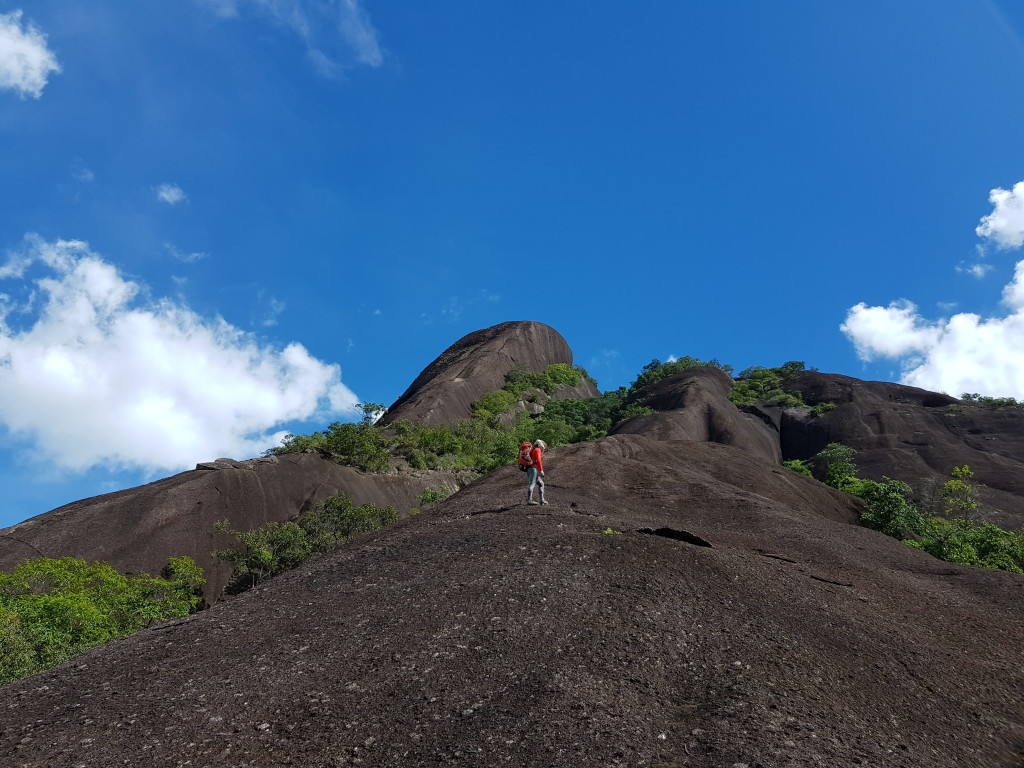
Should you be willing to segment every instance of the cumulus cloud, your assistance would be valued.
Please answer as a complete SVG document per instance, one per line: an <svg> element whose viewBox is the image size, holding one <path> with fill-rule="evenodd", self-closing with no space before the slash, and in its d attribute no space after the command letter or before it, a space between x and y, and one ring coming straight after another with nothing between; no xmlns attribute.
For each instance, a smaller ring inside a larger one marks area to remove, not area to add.
<svg viewBox="0 0 1024 768"><path fill-rule="evenodd" d="M198 0L220 18L233 18L239 16L245 7L250 7L296 33L305 43L308 56L314 67L321 75L331 78L339 76L345 68L345 60L377 68L383 63L384 55L378 39L378 34L360 0Z"/></svg>
<svg viewBox="0 0 1024 768"><path fill-rule="evenodd" d="M152 471L179 470L218 456L249 457L279 442L283 422L354 412L357 398L341 381L339 367L314 359L301 344L291 343L281 348L267 344L219 319L202 318L179 301L143 299L145 291L79 241L45 241L31 235L0 269L0 278L23 280L15 289L40 298L30 318L10 295L0 305L0 422L12 433L32 440L40 454L63 469L82 470L99 464Z"/></svg>
<svg viewBox="0 0 1024 768"><path fill-rule="evenodd" d="M895 302L885 307L860 303L849 309L841 330L853 342L859 356L867 362L881 356L898 360L903 370L901 381L907 384L957 395L970 392L1024 399L1024 260L1016 264L1014 277L1002 290L1002 303L1007 310L1004 314L985 318L973 313L962 312L945 319L929 320L922 316L914 304L907 301ZM989 195L994 211L982 219L976 231L979 236L988 238L1004 249L1021 247L1024 243L1024 182L1020 182L1011 191L996 189ZM989 270L988 264L962 269L980 278Z"/></svg>
<svg viewBox="0 0 1024 768"><path fill-rule="evenodd" d="M16 91L22 98L29 96L40 98L51 74L60 72L61 68L54 54L47 46L46 36L31 24L22 24L22 10L17 10L0 15L0 88Z"/></svg>
<svg viewBox="0 0 1024 768"><path fill-rule="evenodd" d="M171 205L175 205L188 199L181 187L175 184L165 183L156 188L156 194L158 199Z"/></svg>
<svg viewBox="0 0 1024 768"><path fill-rule="evenodd" d="M995 188L990 191L989 200L994 206L993 212L982 218L976 230L977 235L988 239L1003 249L1016 249L1024 245L1024 182L1019 182L1010 190Z"/></svg>

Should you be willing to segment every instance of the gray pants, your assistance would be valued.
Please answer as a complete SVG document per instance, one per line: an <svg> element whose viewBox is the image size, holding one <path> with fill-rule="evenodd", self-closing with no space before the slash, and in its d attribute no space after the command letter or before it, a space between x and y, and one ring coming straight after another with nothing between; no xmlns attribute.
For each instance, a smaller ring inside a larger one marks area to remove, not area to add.
<svg viewBox="0 0 1024 768"><path fill-rule="evenodd" d="M544 480L540 477L538 469L534 466L527 468L528 488L528 501L532 501L535 486L539 486L540 496L541 503L545 500L544 491Z"/></svg>

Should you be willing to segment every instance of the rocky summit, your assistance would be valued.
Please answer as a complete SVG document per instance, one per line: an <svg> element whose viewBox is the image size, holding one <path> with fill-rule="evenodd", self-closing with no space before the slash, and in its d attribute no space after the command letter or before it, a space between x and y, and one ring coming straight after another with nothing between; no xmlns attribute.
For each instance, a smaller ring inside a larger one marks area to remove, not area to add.
<svg viewBox="0 0 1024 768"><path fill-rule="evenodd" d="M654 412L631 419L605 438L552 449L545 458L549 505L525 506L523 473L508 465L476 480L442 503L207 610L89 651L64 665L0 689L0 766L45 766L531 766L760 767L1008 768L1024 766L1024 576L946 563L857 524L861 501L781 466L780 458L804 458L828 442L850 441L869 476L948 475L950 463L976 465L1001 515L1018 514L1020 465L1021 414L986 411L934 393L813 372L797 379L806 403L835 402L835 409L812 416L809 409L737 408L726 398L732 381L720 371L693 369L650 386L639 398ZM463 394L475 368L466 349L512 347L523 324L489 328L428 369L403 400L425 418L439 418L446 377ZM132 525L147 512L138 506L118 531L126 540L154 535ZM75 504L54 512L53 527L75 527ZM195 472L259 472L251 466L203 469ZM265 474L265 499L277 499Z"/></svg>

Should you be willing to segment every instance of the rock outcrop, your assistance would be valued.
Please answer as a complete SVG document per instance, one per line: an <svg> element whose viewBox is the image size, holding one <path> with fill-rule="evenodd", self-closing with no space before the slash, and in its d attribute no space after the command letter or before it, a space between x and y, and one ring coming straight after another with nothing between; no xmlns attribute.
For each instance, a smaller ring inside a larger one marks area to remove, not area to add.
<svg viewBox="0 0 1024 768"><path fill-rule="evenodd" d="M995 409L964 403L947 395L892 383L862 381L841 375L805 372L785 386L801 392L807 404L834 403L837 408L814 418L807 409L789 409L778 415L782 451L786 458L809 458L830 442L839 442L857 450L856 462L862 476L877 480L885 476L909 482L919 492L948 480L953 467L968 465L985 488L982 493L985 517L1008 528L1024 527L1024 409Z"/></svg>
<svg viewBox="0 0 1024 768"><path fill-rule="evenodd" d="M782 459L779 432L760 419L741 411L727 398L734 382L724 371L711 367L699 367L682 372L645 387L636 394L635 403L656 409L657 413L638 416L621 423L612 432L616 434L641 434L664 440L680 440L718 443L738 447L767 462L777 465Z"/></svg>
<svg viewBox="0 0 1024 768"><path fill-rule="evenodd" d="M0 570L9 570L26 558L68 556L108 562L122 572L159 574L169 557L189 555L203 568L207 581L203 594L208 603L215 601L229 581L232 566L215 558L212 550L232 545L231 536L214 532L213 523L226 519L235 529L248 530L294 518L328 496L343 492L358 504L394 505L402 514L419 505L417 498L425 487L458 486L458 478L448 473L423 473L396 475L369 475L322 458L317 454L302 453L240 461L226 459L200 464L198 468L139 487L74 502L0 531Z"/></svg>
<svg viewBox="0 0 1024 768"><path fill-rule="evenodd" d="M447 349L419 375L406 391L389 409L382 420L383 425L401 419L434 424L442 424L472 416L471 403L484 394L502 388L505 374L517 366L542 373L551 364L572 364L573 359L571 350L563 337L551 327L541 323L528 321L510 321L468 334ZM554 399L596 396L600 394L594 385L585 380L576 387L564 387L555 394Z"/></svg>

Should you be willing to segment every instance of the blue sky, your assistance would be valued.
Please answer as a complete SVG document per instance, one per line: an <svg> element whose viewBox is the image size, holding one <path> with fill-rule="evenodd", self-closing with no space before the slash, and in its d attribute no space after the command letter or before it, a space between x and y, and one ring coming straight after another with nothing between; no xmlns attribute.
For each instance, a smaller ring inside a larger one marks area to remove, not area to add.
<svg viewBox="0 0 1024 768"><path fill-rule="evenodd" d="M470 331L515 318L543 321L562 333L603 390L627 384L649 359L688 355L749 367L798 359L826 371L945 390L1024 395L1024 165L1017 128L1024 123L1024 10L1017 2L935 0L831 2L451 2L439 4L365 0L0 1L0 518L3 526L81 498L153 480L219 456L255 456L288 431L309 431L350 416L356 401L391 403L441 350Z"/></svg>

